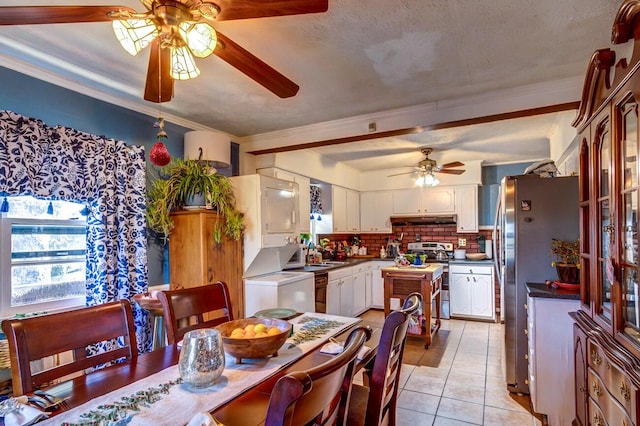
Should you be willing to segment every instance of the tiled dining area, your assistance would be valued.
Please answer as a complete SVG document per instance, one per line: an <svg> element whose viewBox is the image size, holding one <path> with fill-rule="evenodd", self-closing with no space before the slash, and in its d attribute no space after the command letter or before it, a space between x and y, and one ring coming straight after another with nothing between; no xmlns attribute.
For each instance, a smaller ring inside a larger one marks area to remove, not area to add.
<svg viewBox="0 0 640 426"><path fill-rule="evenodd" d="M423 341L416 337L408 337L404 354L398 403L397 426L464 426L468 425L505 426L531 426L542 425L541 420L532 414L529 397L515 395L508 392L503 378L502 355L504 328L502 324L451 319L442 321L442 325L428 350L424 350ZM381 311L369 311L361 316L368 320L383 321L384 316Z"/></svg>

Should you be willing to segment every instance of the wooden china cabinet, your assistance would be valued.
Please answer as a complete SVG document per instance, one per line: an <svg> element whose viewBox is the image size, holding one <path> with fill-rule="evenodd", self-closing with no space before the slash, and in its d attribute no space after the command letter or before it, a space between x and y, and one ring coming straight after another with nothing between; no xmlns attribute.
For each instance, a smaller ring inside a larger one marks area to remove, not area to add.
<svg viewBox="0 0 640 426"><path fill-rule="evenodd" d="M169 240L170 290L206 285L219 281L224 281L229 289L234 318L244 318L244 294L242 277L243 267L243 247L242 240L237 241L228 237L222 233L221 244L215 243L214 234L216 228L222 226L225 220L212 210L199 209L178 211L171 214L171 218L174 224Z"/></svg>
<svg viewBox="0 0 640 426"><path fill-rule="evenodd" d="M574 320L574 337L576 413L574 425L611 425L640 426L640 305L638 301L638 276L640 269L638 250L640 174L638 120L638 106L640 102L640 0L626 0L621 6L613 22L612 43L623 48L597 50L592 56L586 75L579 112L573 124L577 129L580 141L581 310L570 314Z"/></svg>

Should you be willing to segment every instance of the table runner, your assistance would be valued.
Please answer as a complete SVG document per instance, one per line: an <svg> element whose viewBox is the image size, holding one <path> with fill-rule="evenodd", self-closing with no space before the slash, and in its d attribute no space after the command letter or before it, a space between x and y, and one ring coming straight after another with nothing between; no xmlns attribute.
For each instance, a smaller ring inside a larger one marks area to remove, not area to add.
<svg viewBox="0 0 640 426"><path fill-rule="evenodd" d="M39 423L43 425L80 425L89 424L112 425L124 424L133 425L184 425L198 412L212 411L248 389L255 386L285 367L349 327L361 321L362 319L314 313L306 313L291 320L294 333L279 350L277 357L251 360L244 359L242 364L236 364L235 358L226 354L225 369L216 385L202 390L195 390L181 383L177 364L155 374L90 401L80 406Z"/></svg>

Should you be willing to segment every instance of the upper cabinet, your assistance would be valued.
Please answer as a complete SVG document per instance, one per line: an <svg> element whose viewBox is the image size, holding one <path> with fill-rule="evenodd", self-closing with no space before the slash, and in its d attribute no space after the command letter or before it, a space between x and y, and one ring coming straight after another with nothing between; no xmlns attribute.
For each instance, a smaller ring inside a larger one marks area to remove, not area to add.
<svg viewBox="0 0 640 426"><path fill-rule="evenodd" d="M311 233L310 224L310 179L307 177L299 175L279 169L271 167L257 170L259 174L277 178L298 183L299 191L300 233Z"/></svg>
<svg viewBox="0 0 640 426"><path fill-rule="evenodd" d="M457 232L461 233L468 232L478 232L478 192L477 185L455 186L455 195Z"/></svg>
<svg viewBox="0 0 640 426"><path fill-rule="evenodd" d="M370 191L360 193L360 233L392 233L392 228L390 218L393 212L393 191Z"/></svg>
<svg viewBox="0 0 640 426"><path fill-rule="evenodd" d="M436 187L434 188L418 188L402 189L393 191L393 215L399 215L434 214L455 214L455 187Z"/></svg>
<svg viewBox="0 0 640 426"><path fill-rule="evenodd" d="M360 232L360 192L334 185L332 187L332 218L333 224L332 229L334 233L356 233Z"/></svg>
<svg viewBox="0 0 640 426"><path fill-rule="evenodd" d="M473 233L478 232L478 196L477 185L463 185L458 186L427 188L414 188L397 190L393 191L393 215L456 215L457 232L462 233L468 232Z"/></svg>

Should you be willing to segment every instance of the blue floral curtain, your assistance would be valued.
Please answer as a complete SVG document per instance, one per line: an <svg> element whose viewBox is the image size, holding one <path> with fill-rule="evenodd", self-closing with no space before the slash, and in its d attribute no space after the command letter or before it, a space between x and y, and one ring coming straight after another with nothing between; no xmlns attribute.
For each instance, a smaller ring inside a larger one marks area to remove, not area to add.
<svg viewBox="0 0 640 426"><path fill-rule="evenodd" d="M87 306L125 299L132 300L133 295L147 291L147 269L145 199L145 170L144 147L128 146L125 142L94 135L63 127L49 127L40 120L26 117L13 112L0 110L0 195L29 195L40 198L84 202L87 206ZM132 302L139 350L145 352L150 350L151 334L146 313Z"/></svg>

